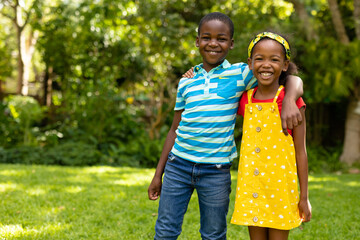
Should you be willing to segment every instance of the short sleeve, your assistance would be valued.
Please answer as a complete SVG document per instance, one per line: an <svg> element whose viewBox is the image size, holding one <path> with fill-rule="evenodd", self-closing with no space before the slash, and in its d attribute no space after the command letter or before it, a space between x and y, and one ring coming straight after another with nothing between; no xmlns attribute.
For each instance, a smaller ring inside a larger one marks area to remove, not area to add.
<svg viewBox="0 0 360 240"><path fill-rule="evenodd" d="M182 80L186 78L182 78L182 79L180 79L177 91L175 107L174 108L175 111L179 110L183 110L185 107L185 100L183 96L183 89L182 85L183 82L184 81Z"/></svg>
<svg viewBox="0 0 360 240"><path fill-rule="evenodd" d="M245 105L248 103L247 90L245 93L244 91L240 99L238 110L237 114L243 116L244 116Z"/></svg>
<svg viewBox="0 0 360 240"><path fill-rule="evenodd" d="M306 109L306 105L303 99L301 98L303 97L301 97L297 99L296 104L297 105L299 109L303 107Z"/></svg>
<svg viewBox="0 0 360 240"><path fill-rule="evenodd" d="M248 65L246 63L245 69L244 67L243 74L244 84L247 90L254 88L257 86L257 80L253 74L252 70L250 70Z"/></svg>

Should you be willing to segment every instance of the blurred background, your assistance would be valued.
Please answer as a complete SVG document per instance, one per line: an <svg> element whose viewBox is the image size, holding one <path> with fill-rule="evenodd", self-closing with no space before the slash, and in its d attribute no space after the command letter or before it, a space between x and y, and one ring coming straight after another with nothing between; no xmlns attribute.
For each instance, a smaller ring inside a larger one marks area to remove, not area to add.
<svg viewBox="0 0 360 240"><path fill-rule="evenodd" d="M196 30L200 18L209 12L218 11L229 15L235 24L235 47L226 58L232 63L247 61L247 47L250 40L260 31L273 30L286 35L293 49L293 61L300 67L300 76L304 82L304 98L307 104L307 141L310 172L330 172L345 169L349 166L359 166L360 154L360 0L215 0L133 0L112 1L108 0L0 0L0 162L7 163L73 165L102 165L148 167L155 167L172 120L177 84L182 74L202 60L195 46ZM241 119L238 119L236 134L237 144L241 137Z"/></svg>

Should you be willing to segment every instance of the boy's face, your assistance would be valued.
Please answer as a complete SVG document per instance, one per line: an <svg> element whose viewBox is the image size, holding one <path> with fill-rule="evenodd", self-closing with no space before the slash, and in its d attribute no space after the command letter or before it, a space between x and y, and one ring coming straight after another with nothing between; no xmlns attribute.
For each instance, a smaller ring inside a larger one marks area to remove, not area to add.
<svg viewBox="0 0 360 240"><path fill-rule="evenodd" d="M229 50L233 48L233 40L230 34L230 29L228 25L218 20L212 20L210 21L204 22L199 30L200 32L196 40L196 44L203 59L203 67L207 72L221 64L224 60L227 55Z"/></svg>

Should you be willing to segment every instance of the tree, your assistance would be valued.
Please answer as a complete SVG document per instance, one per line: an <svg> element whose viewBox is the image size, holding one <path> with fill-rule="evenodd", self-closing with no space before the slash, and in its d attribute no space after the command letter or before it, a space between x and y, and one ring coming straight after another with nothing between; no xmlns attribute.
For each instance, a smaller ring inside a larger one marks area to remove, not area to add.
<svg viewBox="0 0 360 240"><path fill-rule="evenodd" d="M35 48L34 48L36 41L36 34L30 28L28 31L28 36L25 37L25 28L28 24L32 13L32 10L39 0L35 0L30 4L23 0L1 0L0 3L1 10L0 13L4 16L8 18L12 21L16 31L17 49L18 53L17 58L17 70L18 74L17 79L17 88L16 92L19 94L28 95L28 85L30 73L32 55L33 55Z"/></svg>
<svg viewBox="0 0 360 240"><path fill-rule="evenodd" d="M317 39L314 41L298 41L301 49L300 53L300 61L304 68L304 75L305 83L310 82L307 88L308 94L312 102L322 103L327 102L336 102L340 99L346 97L348 98L347 114L345 124L345 133L343 147L343 151L340 157L340 161L350 164L360 160L360 56L360 21L359 17L360 13L360 6L359 0L354 0L352 5L350 1L327 0L327 5L319 1L314 5L310 7L308 11L311 11L312 21L316 27L316 33ZM291 0L296 5L303 4L305 1ZM304 15L297 12L300 18ZM301 39L300 33L297 38ZM303 29L309 26L302 26ZM316 111L321 112L321 108ZM352 10L353 14L349 14Z"/></svg>

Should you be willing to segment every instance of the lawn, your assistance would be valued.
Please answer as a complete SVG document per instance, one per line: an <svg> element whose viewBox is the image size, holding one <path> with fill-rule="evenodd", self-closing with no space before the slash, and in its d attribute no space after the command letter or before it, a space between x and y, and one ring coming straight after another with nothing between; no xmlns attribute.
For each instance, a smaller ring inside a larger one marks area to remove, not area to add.
<svg viewBox="0 0 360 240"><path fill-rule="evenodd" d="M70 167L48 166L2 165L0 167L0 239L45 239L49 240L86 239L132 239L153 239L158 202L152 202L147 199L147 187L153 175L153 169L143 169L120 167ZM311 222L291 231L289 239L324 239L335 240L360 239L360 174L316 174L310 176L310 199L313 209L313 218ZM199 229L199 214L196 193L192 199L187 213L184 220L183 231L179 239L200 239ZM228 224L228 239L248 239L247 228ZM234 197L235 191L232 191L229 218L233 210ZM233 190L236 185L236 173L233 171Z"/></svg>

